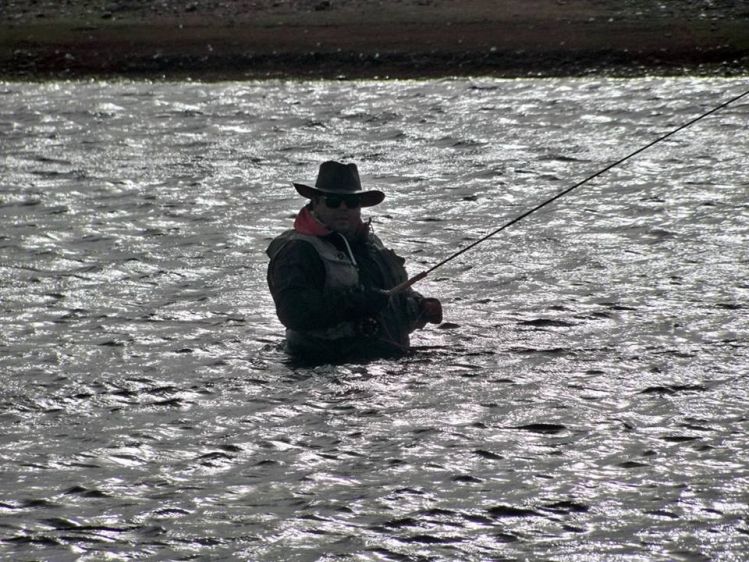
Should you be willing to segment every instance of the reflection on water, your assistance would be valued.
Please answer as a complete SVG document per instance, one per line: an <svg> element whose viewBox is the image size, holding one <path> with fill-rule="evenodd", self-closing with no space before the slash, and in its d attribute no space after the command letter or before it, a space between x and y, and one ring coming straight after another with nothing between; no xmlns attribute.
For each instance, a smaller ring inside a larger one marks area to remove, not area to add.
<svg viewBox="0 0 749 562"><path fill-rule="evenodd" d="M458 560L517 559L738 560L749 546L749 449L747 417L749 342L747 103L738 103L636 158L430 275L419 288L444 300L447 323L415 336L416 354L403 360L308 368L294 367L278 350L282 332L265 285L265 246L302 204L288 182L313 176L320 161L330 158L358 161L366 185L381 184L389 197L372 211L376 232L409 259L411 274L430 266L514 216L747 87L741 80L653 79L628 80L466 80L383 82L275 82L214 84L70 83L0 85L3 167L0 194L1 401L0 557L17 560L117 559L378 560Z"/></svg>

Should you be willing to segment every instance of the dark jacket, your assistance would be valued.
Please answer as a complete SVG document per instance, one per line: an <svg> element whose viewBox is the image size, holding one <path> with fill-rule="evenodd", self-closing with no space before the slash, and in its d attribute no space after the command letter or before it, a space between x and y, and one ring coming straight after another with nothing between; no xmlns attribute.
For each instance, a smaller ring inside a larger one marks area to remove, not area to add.
<svg viewBox="0 0 749 562"><path fill-rule="evenodd" d="M267 251L271 259L268 269L268 284L275 303L278 317L287 329L287 350L294 355L328 360L356 356L390 356L403 354L409 350L409 333L425 325L420 313L421 295L410 289L389 299L382 291L407 280L403 259L387 248L370 230L368 225L362 224L353 240L347 240L341 235L329 230L311 215L306 206L298 214L293 228L272 241Z"/></svg>

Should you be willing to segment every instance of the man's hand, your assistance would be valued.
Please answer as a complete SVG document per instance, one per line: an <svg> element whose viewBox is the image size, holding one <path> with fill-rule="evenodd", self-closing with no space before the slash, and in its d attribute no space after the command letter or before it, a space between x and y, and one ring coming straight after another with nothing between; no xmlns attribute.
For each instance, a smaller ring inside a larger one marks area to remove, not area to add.
<svg viewBox="0 0 749 562"><path fill-rule="evenodd" d="M440 324L443 319L443 313L442 306L439 300L435 298L424 298L420 305L422 318L426 320L427 323Z"/></svg>

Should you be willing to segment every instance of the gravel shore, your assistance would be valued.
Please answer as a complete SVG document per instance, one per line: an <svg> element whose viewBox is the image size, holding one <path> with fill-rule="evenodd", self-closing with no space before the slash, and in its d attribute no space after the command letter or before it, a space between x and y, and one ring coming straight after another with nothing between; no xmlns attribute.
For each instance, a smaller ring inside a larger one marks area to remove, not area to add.
<svg viewBox="0 0 749 562"><path fill-rule="evenodd" d="M354 78L425 77L460 75L525 76L562 76L600 74L623 76L654 74L742 75L749 73L749 7L744 0L684 0L660 3L642 0L195 0L6 0L0 7L0 79L37 79L99 76L104 77L227 79L282 77L321 78L349 77Z"/></svg>

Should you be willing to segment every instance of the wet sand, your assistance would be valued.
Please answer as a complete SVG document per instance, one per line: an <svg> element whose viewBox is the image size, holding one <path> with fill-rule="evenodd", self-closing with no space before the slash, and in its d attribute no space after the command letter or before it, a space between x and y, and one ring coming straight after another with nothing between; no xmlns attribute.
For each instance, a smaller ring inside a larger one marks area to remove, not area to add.
<svg viewBox="0 0 749 562"><path fill-rule="evenodd" d="M436 77L458 75L525 76L581 76L593 74L628 76L655 74L739 75L749 73L749 7L729 0L684 0L674 7L642 0L460 0L251 0L223 1L70 0L63 2L48 0L7 0L0 9L0 79L37 79L98 76L115 77L222 79L281 77L334 78Z"/></svg>

